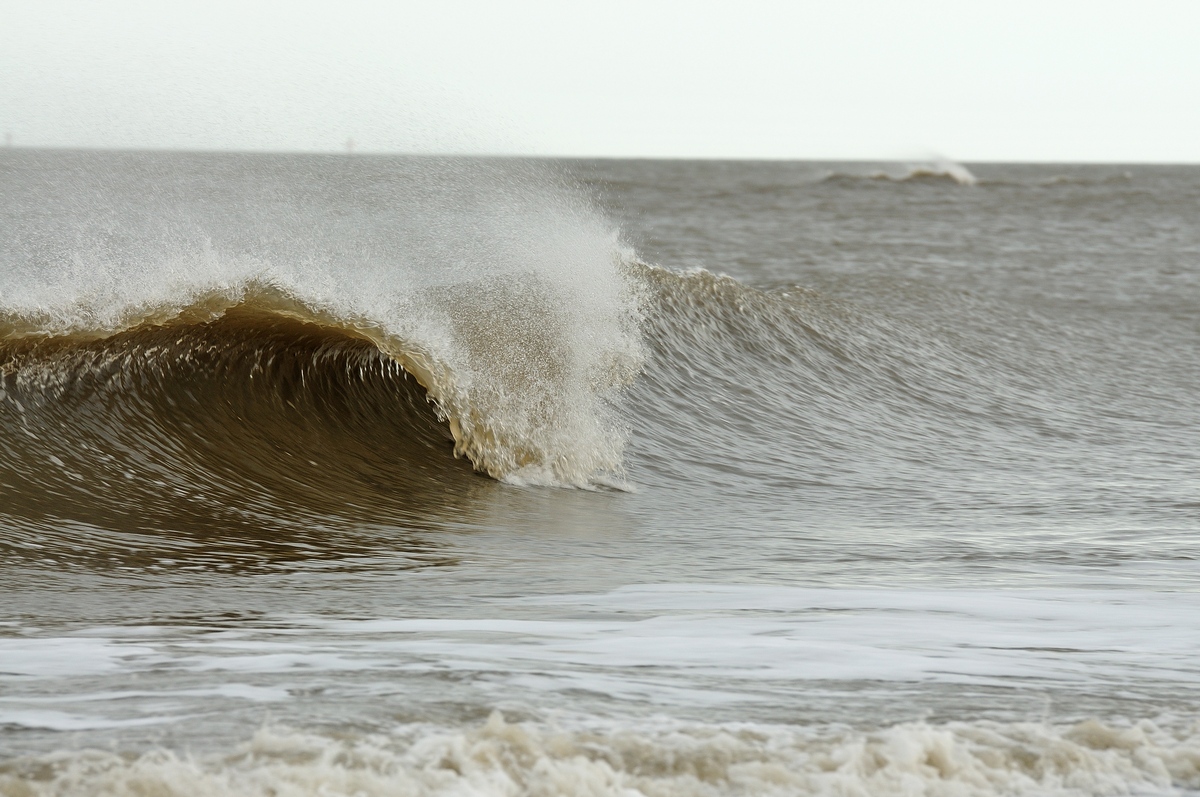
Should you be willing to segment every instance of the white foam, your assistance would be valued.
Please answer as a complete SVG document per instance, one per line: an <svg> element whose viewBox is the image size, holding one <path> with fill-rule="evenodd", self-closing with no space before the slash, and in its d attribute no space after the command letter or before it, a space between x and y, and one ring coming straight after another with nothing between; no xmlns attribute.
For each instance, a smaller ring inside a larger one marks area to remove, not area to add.
<svg viewBox="0 0 1200 797"><path fill-rule="evenodd" d="M544 620L408 620L328 621L331 633L371 635L363 650L413 659L409 667L470 669L481 665L506 672L570 674L573 680L618 674L636 682L648 668L671 673L680 687L711 677L733 688L736 683L850 680L1001 684L1016 676L1045 684L1105 684L1122 679L1200 685L1200 665L1192 655L1200 646L1200 629L1189 619L1200 615L1200 594L1092 591L851 590L719 585L667 585L623 588L604 594L521 599L515 604L535 604L547 611L591 611L604 619ZM628 615L614 621L614 610Z"/></svg>
<svg viewBox="0 0 1200 797"><path fill-rule="evenodd" d="M1192 620L1200 614L1200 594L1085 590L994 591L952 590L863 590L721 585L631 586L602 594L548 596L480 603L477 618L400 618L365 620L289 617L259 627L196 637L163 633L121 637L9 638L0 641L0 684L35 684L37 694L69 694L73 688L65 679L77 675L127 678L166 669L227 684L248 682L277 691L222 695L231 700L285 699L285 689L303 678L305 688L335 685L346 700L373 700L382 693L415 706L428 698L430 681L454 673L455 698L477 705L544 705L549 694L559 706L620 711L629 706L688 713L704 706L786 706L849 682L864 684L968 685L1009 690L1018 684L1039 693L1057 690L1105 698L1131 688L1160 702L1179 701L1200 691L1200 629ZM204 698L181 694L169 711L180 716L194 711ZM13 710L41 708L32 697L14 696ZM88 713L104 715L104 700L90 703Z"/></svg>
<svg viewBox="0 0 1200 797"><path fill-rule="evenodd" d="M13 675L31 678L47 678L80 675L96 675L114 672L128 665L133 658L154 656L154 649L145 646L124 644L115 640L72 636L68 637L0 637L0 678Z"/></svg>
<svg viewBox="0 0 1200 797"><path fill-rule="evenodd" d="M73 731L128 728L162 724L177 721L181 717L167 717L157 716L122 719L90 716L74 713L52 710L5 710L0 707L0 727L13 726L22 728L61 731Z"/></svg>
<svg viewBox="0 0 1200 797"><path fill-rule="evenodd" d="M105 752L60 753L12 762L0 769L0 793L8 795L278 795L513 795L645 797L744 795L936 795L940 797L1028 794L1054 796L1112 794L1175 794L1200 788L1200 727L1165 728L1148 721L1122 727L1090 721L1068 726L1021 723L902 724L871 732L764 725L653 724L570 727L509 723L496 713L484 725L459 729L401 725L391 733L320 735L267 727L233 751L199 758L161 749L131 757Z"/></svg>

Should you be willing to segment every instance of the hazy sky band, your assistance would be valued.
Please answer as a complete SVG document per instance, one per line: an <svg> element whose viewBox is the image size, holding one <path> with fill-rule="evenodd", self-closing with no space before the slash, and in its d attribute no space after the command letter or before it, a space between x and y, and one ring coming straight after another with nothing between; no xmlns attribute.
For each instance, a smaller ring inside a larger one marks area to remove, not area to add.
<svg viewBox="0 0 1200 797"><path fill-rule="evenodd" d="M351 136L361 151L443 151L651 157L916 158L936 153L964 160L1200 161L1200 2L1053 2L712 2L304 3L14 2L0 2L0 127L17 145L181 149L339 151Z"/></svg>

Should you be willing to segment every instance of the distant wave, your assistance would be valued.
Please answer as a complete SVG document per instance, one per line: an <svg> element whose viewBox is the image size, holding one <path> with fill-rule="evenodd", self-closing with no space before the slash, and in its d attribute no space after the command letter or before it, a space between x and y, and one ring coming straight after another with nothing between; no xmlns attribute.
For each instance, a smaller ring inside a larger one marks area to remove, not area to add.
<svg viewBox="0 0 1200 797"><path fill-rule="evenodd" d="M1063 186L1111 186L1131 183L1135 180L1133 171L1124 171L1098 177L1093 175L1065 174L1030 181L1014 180L981 179L961 164L947 161L928 164L911 164L895 171L879 170L868 172L855 172L839 171L829 172L820 179L821 183L850 185L880 183L903 183L950 184L966 186L1027 186L1051 188Z"/></svg>
<svg viewBox="0 0 1200 797"><path fill-rule="evenodd" d="M822 182L849 182L866 181L904 183L909 182L943 182L966 186L973 186L979 183L978 178L961 164L950 161L937 161L939 162L906 165L900 172L877 171L866 173L833 172L822 178Z"/></svg>
<svg viewBox="0 0 1200 797"><path fill-rule="evenodd" d="M934 794L967 797L1008 794L1073 795L1173 792L1200 788L1200 740L1194 728L1177 731L1144 721L1123 728L1089 720L1072 725L985 722L907 723L872 731L791 727L748 723L702 725L651 721L599 729L509 723L497 712L483 724L462 730L423 725L403 726L390 733L324 735L268 727L232 752L202 757L155 750L133 757L93 749L20 759L0 770L0 792L30 796L72 794L84 783L89 794L116 797L145 794L152 784L154 794L552 795L846 795Z"/></svg>

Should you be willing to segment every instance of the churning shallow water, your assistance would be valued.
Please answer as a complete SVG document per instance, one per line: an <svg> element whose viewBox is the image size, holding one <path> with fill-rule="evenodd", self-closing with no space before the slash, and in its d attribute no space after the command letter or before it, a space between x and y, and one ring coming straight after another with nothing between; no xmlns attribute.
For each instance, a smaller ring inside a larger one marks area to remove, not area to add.
<svg viewBox="0 0 1200 797"><path fill-rule="evenodd" d="M1200 226L1200 168L654 162L540 162L414 158L4 151L0 165L0 794L1170 794L1200 790L1200 410Z"/></svg>

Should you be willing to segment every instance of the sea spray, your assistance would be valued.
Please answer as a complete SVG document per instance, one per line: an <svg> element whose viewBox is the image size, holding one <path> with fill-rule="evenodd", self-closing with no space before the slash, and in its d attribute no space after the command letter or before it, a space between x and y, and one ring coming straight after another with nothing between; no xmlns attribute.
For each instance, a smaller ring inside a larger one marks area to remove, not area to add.
<svg viewBox="0 0 1200 797"><path fill-rule="evenodd" d="M345 330L369 339L418 378L455 437L455 451L492 477L512 481L583 486L620 476L624 437L609 407L613 392L636 374L642 359L636 292L621 270L628 253L614 230L548 168L525 162L434 158L392 159L359 182L342 173L360 164L332 158L283 191L276 182L288 159L257 159L246 173L214 176L197 161L188 169L125 168L115 154L107 169L70 169L41 184L38 197L10 197L10 209L54 193L69 210L53 238L15 212L0 257L8 268L0 279L0 331L9 342L29 337L83 339L110 336L139 326L209 321L239 304ZM332 193L339 200L335 210L320 206Z"/></svg>

